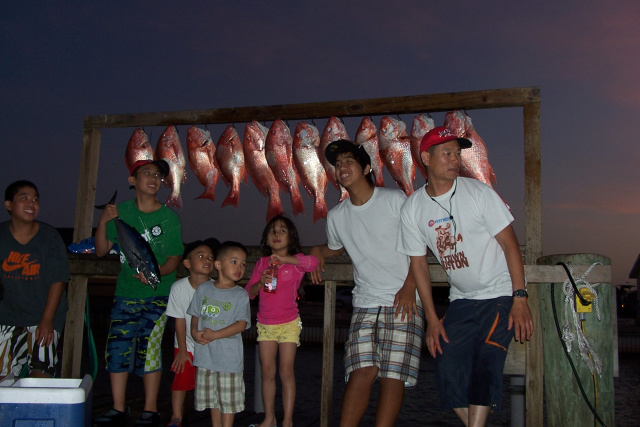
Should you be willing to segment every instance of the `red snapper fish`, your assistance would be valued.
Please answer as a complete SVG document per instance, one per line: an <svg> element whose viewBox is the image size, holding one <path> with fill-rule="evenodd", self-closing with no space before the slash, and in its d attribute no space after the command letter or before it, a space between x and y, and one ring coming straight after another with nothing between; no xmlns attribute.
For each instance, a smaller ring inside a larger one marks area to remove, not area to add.
<svg viewBox="0 0 640 427"><path fill-rule="evenodd" d="M427 178L427 172L420 155L420 145L423 138L426 133L435 127L435 124L433 119L420 114L414 118L410 136L410 140L411 152L415 167L417 168L425 179Z"/></svg>
<svg viewBox="0 0 640 427"><path fill-rule="evenodd" d="M375 185L379 187L384 187L383 168L383 164L379 150L379 139L375 125L369 117L364 117L356 133L355 139L355 143L364 147L365 150L369 155L371 159L371 165L375 178Z"/></svg>
<svg viewBox="0 0 640 427"><path fill-rule="evenodd" d="M472 143L472 147L462 150L461 161L460 176L474 178L490 186L497 183L496 177L492 167L489 163L487 150L484 142L477 133L474 128L469 117L462 111L455 110L447 113L445 117L444 125L458 136L469 139Z"/></svg>
<svg viewBox="0 0 640 427"><path fill-rule="evenodd" d="M239 202L240 186L242 181L248 184L248 179L245 164L245 160L242 146L240 138L235 128L231 125L229 125L218 140L216 152L216 160L222 174L223 180L230 190L221 207L231 204L237 207Z"/></svg>
<svg viewBox="0 0 640 427"><path fill-rule="evenodd" d="M171 188L171 192L165 204L168 206L172 206L182 209L182 201L180 191L181 184L186 182L187 177L185 168L186 164L184 153L179 139L176 127L170 124L163 132L158 142L156 149L156 159L163 159L168 163L170 170L169 174L164 180L165 186Z"/></svg>
<svg viewBox="0 0 640 427"><path fill-rule="evenodd" d="M328 212L325 196L327 184L327 176L318 156L318 149L320 142L319 130L315 126L302 122L295 127L293 139L294 164L300 176L303 185L310 197L314 198L314 207L313 222L326 217Z"/></svg>
<svg viewBox="0 0 640 427"><path fill-rule="evenodd" d="M344 125L340 120L332 116L329 119L322 133L320 140L320 144L318 152L319 158L326 171L329 180L340 193L339 203L346 199L348 196L347 190L338 183L336 177L335 167L329 163L325 156L326 147L333 141L340 139L350 140Z"/></svg>
<svg viewBox="0 0 640 427"><path fill-rule="evenodd" d="M128 170L130 170L131 166L136 162L142 160L154 160L155 154L152 148L147 135L141 128L137 128L129 139L125 154L125 163Z"/></svg>
<svg viewBox="0 0 640 427"><path fill-rule="evenodd" d="M413 184L415 180L415 169L411 154L410 139L406 131L406 126L404 122L385 116L381 119L380 130L380 153L384 163L394 180L400 187L408 197L414 192Z"/></svg>
<svg viewBox="0 0 640 427"><path fill-rule="evenodd" d="M304 206L298 186L299 178L294 166L293 161L292 137L289 129L282 120L276 119L273 123L267 134L265 142L265 151L267 162L280 186L290 193L293 212L294 216L300 213L304 213Z"/></svg>
<svg viewBox="0 0 640 427"><path fill-rule="evenodd" d="M187 132L187 149L189 166L196 176L201 185L205 186L205 191L196 199L207 198L214 202L215 188L219 178L219 171L216 162L215 156L216 148L208 130L195 127L190 127Z"/></svg>
<svg viewBox="0 0 640 427"><path fill-rule="evenodd" d="M282 215L283 211L282 204L279 193L279 185L267 162L265 151L265 140L269 129L255 120L246 124L244 133L243 144L243 149L246 167L248 173L251 177L254 184L263 195L269 198L266 219L267 222L276 215Z"/></svg>

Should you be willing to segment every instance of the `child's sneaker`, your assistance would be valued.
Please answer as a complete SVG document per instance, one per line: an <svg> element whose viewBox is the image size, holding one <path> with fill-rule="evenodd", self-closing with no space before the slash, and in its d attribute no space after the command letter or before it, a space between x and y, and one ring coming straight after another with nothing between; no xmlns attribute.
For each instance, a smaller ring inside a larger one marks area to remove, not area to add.
<svg viewBox="0 0 640 427"><path fill-rule="evenodd" d="M171 420L171 422L166 426L169 427L182 427L182 420L178 418L175 418Z"/></svg>

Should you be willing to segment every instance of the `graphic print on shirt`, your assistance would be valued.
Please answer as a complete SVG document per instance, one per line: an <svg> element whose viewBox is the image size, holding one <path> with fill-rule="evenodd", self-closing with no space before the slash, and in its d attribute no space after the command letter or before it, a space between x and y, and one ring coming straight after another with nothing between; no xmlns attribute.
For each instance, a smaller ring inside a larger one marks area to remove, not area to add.
<svg viewBox="0 0 640 427"><path fill-rule="evenodd" d="M226 321L223 319L218 320L217 318L221 315L221 310L229 311L232 305L228 302L224 302L215 300L209 301L210 298L204 297L202 302L201 309L201 313L203 323L209 326L215 327L216 326L223 327L226 325Z"/></svg>
<svg viewBox="0 0 640 427"><path fill-rule="evenodd" d="M15 280L35 280L39 278L40 269L41 265L39 260L29 260L31 254L27 253L25 254L15 251L11 251L7 257L3 261L2 266L3 276Z"/></svg>
<svg viewBox="0 0 640 427"><path fill-rule="evenodd" d="M463 251L458 252L456 246L458 242L462 242L464 240L460 232L455 236L451 234L451 222L447 222L446 225L441 224L436 227L435 230L437 234L436 241L436 247L438 251L441 265L446 270L452 270L469 267L468 261Z"/></svg>

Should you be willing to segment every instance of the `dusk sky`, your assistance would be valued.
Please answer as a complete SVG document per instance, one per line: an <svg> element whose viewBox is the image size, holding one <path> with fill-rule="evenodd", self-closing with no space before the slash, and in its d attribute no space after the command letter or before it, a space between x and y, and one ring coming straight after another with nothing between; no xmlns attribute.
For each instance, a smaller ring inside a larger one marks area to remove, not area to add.
<svg viewBox="0 0 640 427"><path fill-rule="evenodd" d="M4 5L0 19L1 43L0 116L0 185L3 189L15 179L33 179L41 194L41 220L57 227L73 227L84 116L275 105L539 86L541 91L543 255L566 253L598 253L612 258L614 285L632 282L627 277L640 251L638 240L640 225L640 55L640 5L637 0L537 2L423 1L395 1L251 2L167 2L13 2ZM265 222L267 201L251 183L242 185L239 207L220 207L228 191L221 180L216 187L216 201L193 199L204 190L190 169L183 190L183 240L211 237L257 245ZM524 174L522 108L467 111L485 144L499 183L494 187L512 207L519 241L524 242ZM117 188L119 202L134 196L127 188L124 152L134 128L103 130L96 202L105 203ZM325 221L312 222L313 202L303 193L306 213L294 218L304 245L323 244ZM164 128L150 127L145 128L154 148ZM326 191L329 208L337 203L339 193L332 186ZM361 117L344 120L352 139ZM216 142L225 126L208 126ZM290 198L282 192L285 213L291 216ZM177 127L186 154L186 126ZM444 113L431 114L438 125L442 124ZM388 174L384 176L387 187L397 187ZM414 115L401 117L410 128ZM326 120L314 121L321 132ZM169 190L163 189L159 198L166 199ZM242 136L244 122L235 125ZM382 117L372 117L377 127Z"/></svg>

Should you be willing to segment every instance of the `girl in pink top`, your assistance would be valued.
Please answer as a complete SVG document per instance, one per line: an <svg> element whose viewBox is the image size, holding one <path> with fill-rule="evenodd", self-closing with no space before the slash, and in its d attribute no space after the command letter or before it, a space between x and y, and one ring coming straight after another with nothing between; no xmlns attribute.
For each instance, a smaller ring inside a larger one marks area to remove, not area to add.
<svg viewBox="0 0 640 427"><path fill-rule="evenodd" d="M263 232L261 243L264 256L258 260L246 288L251 299L260 295L257 317L257 325L260 358L262 369L262 394L265 411L265 418L259 427L276 427L275 406L276 385L275 381L276 365L276 354L280 352L279 372L282 385L282 392L284 415L282 426L291 427L296 391L294 368L294 361L297 348L300 344L300 332L302 327L297 304L298 289L306 272L315 271L319 261L314 257L302 255L297 230L291 220L279 215L270 220ZM278 271L276 292L266 292L266 285L272 282L271 265L275 264Z"/></svg>

